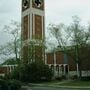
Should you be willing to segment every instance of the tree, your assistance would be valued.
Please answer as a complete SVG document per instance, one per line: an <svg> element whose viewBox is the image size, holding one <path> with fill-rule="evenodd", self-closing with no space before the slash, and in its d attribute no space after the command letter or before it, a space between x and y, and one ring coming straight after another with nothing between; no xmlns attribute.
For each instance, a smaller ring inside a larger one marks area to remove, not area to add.
<svg viewBox="0 0 90 90"><path fill-rule="evenodd" d="M78 64L79 73L80 79L82 75L81 71L83 69L81 68L83 60L87 59L88 55L89 47L88 48L88 43L90 36L89 27L86 31L86 27L85 29L84 27L80 25L80 18L76 16L73 17L73 21L72 25L69 26L68 31L70 35L70 39L71 45L75 48L74 51L71 55L75 58L76 63Z"/></svg>
<svg viewBox="0 0 90 90"><path fill-rule="evenodd" d="M4 62L0 65L14 65L19 63L15 60L16 59L10 58L8 59Z"/></svg>
<svg viewBox="0 0 90 90"><path fill-rule="evenodd" d="M5 60L6 60L12 57L13 55L13 47L11 42L8 43L4 44L6 45L0 45L0 59L4 60L2 62Z"/></svg>
<svg viewBox="0 0 90 90"><path fill-rule="evenodd" d="M45 44L44 40L32 39L33 40L29 40L25 41L22 47L22 52L26 54L22 55L23 56L22 59L24 63L31 63L35 61L36 60L43 60L44 59L42 55L43 53L44 55L45 48Z"/></svg>
<svg viewBox="0 0 90 90"><path fill-rule="evenodd" d="M18 59L18 55L20 52L20 43L21 45L20 40L21 42L20 37L20 33L21 27L20 23L15 21L11 21L10 25L5 25L4 28L5 32L6 32L14 37L12 38L13 42L10 42L6 45L8 46L4 46L6 47L6 52L10 51L12 54L12 51L15 55L16 61ZM7 49L7 47L8 47L8 48Z"/></svg>
<svg viewBox="0 0 90 90"><path fill-rule="evenodd" d="M81 69L82 61L86 61L84 60L88 58L88 54L90 50L88 46L88 44L90 41L90 24L87 30L84 26L81 26L80 23L80 18L76 17L78 16L73 16L73 23L68 26L68 27L63 24L58 25L52 24L49 25L48 29L50 30L50 34L51 34L54 39L55 37L55 41L56 40L59 47L59 50L62 51L68 55L71 56L78 66L79 71L79 75L81 78Z"/></svg>
<svg viewBox="0 0 90 90"><path fill-rule="evenodd" d="M63 38L63 33L65 33L65 25L63 24L56 25L54 24L49 24L48 29L50 32L51 37L54 38L55 38L55 39L57 43L60 48L61 49L65 50L66 46L68 40L66 41L66 37L68 39L68 37L66 33L66 36L65 34Z"/></svg>
<svg viewBox="0 0 90 90"><path fill-rule="evenodd" d="M10 43L6 43L8 44L2 45L0 47L0 55L4 55L7 56L11 54L12 52L13 54L12 48L12 44Z"/></svg>
<svg viewBox="0 0 90 90"><path fill-rule="evenodd" d="M36 61L29 64L21 64L23 65L16 67L18 68L14 69L16 70L11 73L12 78L17 79L21 78L20 79L21 81L28 82L35 82L48 81L52 79L52 74L53 76L52 70L47 66L49 65L45 65L42 61L42 60L37 61L39 60Z"/></svg>

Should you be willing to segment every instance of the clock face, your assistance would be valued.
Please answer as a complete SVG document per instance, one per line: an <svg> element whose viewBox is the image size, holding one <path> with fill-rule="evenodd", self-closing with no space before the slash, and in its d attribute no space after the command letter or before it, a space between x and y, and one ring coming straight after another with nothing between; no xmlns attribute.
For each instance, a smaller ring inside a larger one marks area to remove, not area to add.
<svg viewBox="0 0 90 90"><path fill-rule="evenodd" d="M23 8L26 9L29 7L29 0L23 0Z"/></svg>
<svg viewBox="0 0 90 90"><path fill-rule="evenodd" d="M39 8L42 6L42 1L40 0L34 0L35 6Z"/></svg>

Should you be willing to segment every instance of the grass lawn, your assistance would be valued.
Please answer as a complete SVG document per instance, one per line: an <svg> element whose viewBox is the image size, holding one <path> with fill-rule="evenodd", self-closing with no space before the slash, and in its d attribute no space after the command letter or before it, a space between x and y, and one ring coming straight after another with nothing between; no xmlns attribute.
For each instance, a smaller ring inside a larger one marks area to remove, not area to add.
<svg viewBox="0 0 90 90"><path fill-rule="evenodd" d="M24 88L22 89L19 90L28 90Z"/></svg>
<svg viewBox="0 0 90 90"><path fill-rule="evenodd" d="M81 87L86 86L90 86L90 81L74 81L70 82L61 84L58 85L67 86L83 86Z"/></svg>
<svg viewBox="0 0 90 90"><path fill-rule="evenodd" d="M48 82L36 83L31 83L35 85L35 84L38 85L38 84L45 85L51 85L54 86L52 85L57 86L77 86L86 87L90 87L90 81L77 81L79 80L73 81L67 81L63 80L65 81L61 81L53 80L55 81ZM26 89L22 89L20 90L24 90Z"/></svg>
<svg viewBox="0 0 90 90"><path fill-rule="evenodd" d="M53 80L51 81L42 82L32 83L33 84L47 84L45 85L50 84L61 82L57 80Z"/></svg>

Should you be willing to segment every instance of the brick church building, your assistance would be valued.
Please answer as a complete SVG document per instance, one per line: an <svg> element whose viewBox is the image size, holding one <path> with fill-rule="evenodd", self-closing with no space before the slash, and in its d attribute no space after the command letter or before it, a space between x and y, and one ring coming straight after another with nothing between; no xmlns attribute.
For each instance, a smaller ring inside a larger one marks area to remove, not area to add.
<svg viewBox="0 0 90 90"><path fill-rule="evenodd" d="M59 50L54 52L50 52L46 53L45 50L43 43L44 43L45 37L45 0L22 0L22 15L21 20L22 24L21 33L21 40L22 38L21 43L22 43L21 50L21 58L22 62L27 64L33 62L35 62L35 60L43 60L45 64L46 64L54 71L54 75L55 77L59 77L63 75L70 76L74 75L78 75L79 71L78 73L78 66L72 58L66 54L60 51ZM90 76L90 61L84 61L82 64L82 72L83 76ZM0 74L3 73L11 72L15 66L10 65L8 66L4 66L1 68L0 69Z"/></svg>
<svg viewBox="0 0 90 90"><path fill-rule="evenodd" d="M53 53L46 53L45 50L41 44L42 44L45 38L45 5L44 0L22 0L22 28L21 32L22 42L22 62L25 63L30 63L35 61L36 60L40 59L44 61L45 63L45 64L49 65L50 69L51 67L54 72L54 75L58 77L58 76L63 75L78 75L78 67L76 63L74 61L70 56L68 56L62 52L58 51L57 51ZM83 75L86 75L86 72L84 68L83 71ZM87 69L90 70L90 67ZM88 70L89 74L90 74L90 73Z"/></svg>

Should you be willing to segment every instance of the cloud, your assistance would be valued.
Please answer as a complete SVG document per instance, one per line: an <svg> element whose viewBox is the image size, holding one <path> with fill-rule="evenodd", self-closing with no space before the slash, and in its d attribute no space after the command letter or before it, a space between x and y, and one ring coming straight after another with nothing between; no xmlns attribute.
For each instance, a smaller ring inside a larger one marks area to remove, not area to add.
<svg viewBox="0 0 90 90"><path fill-rule="evenodd" d="M46 0L46 6L45 4L46 8L46 22L50 23L51 22L57 22L55 23L59 22L70 23L72 18L72 16L77 15L81 17L83 19L84 18L88 18L90 20L89 16L90 18L90 9L89 11L90 5L90 0ZM86 17L87 16L89 17Z"/></svg>
<svg viewBox="0 0 90 90"><path fill-rule="evenodd" d="M45 22L46 26L50 23L58 23L62 22L66 24L68 24L72 22L72 16L77 15L81 18L84 23L86 24L86 22L90 21L90 9L89 11L90 5L90 0L45 0L45 20L46 18ZM8 23L13 19L14 20L21 21L21 0L0 0L0 30L2 30L1 28Z"/></svg>
<svg viewBox="0 0 90 90"><path fill-rule="evenodd" d="M0 44L3 44L10 41L11 40L11 36L4 33L6 32L3 32L3 29L4 25L8 25L8 22L9 24L11 20L13 20L20 21L21 19L21 0L0 0Z"/></svg>
<svg viewBox="0 0 90 90"><path fill-rule="evenodd" d="M9 21L14 18L17 20L19 19L20 21L21 8L21 2L20 1L22 0L8 0L10 1L5 0L1 0L0 3L0 21L6 22ZM4 24L3 22L2 26ZM0 22L0 24L1 24L1 23Z"/></svg>

